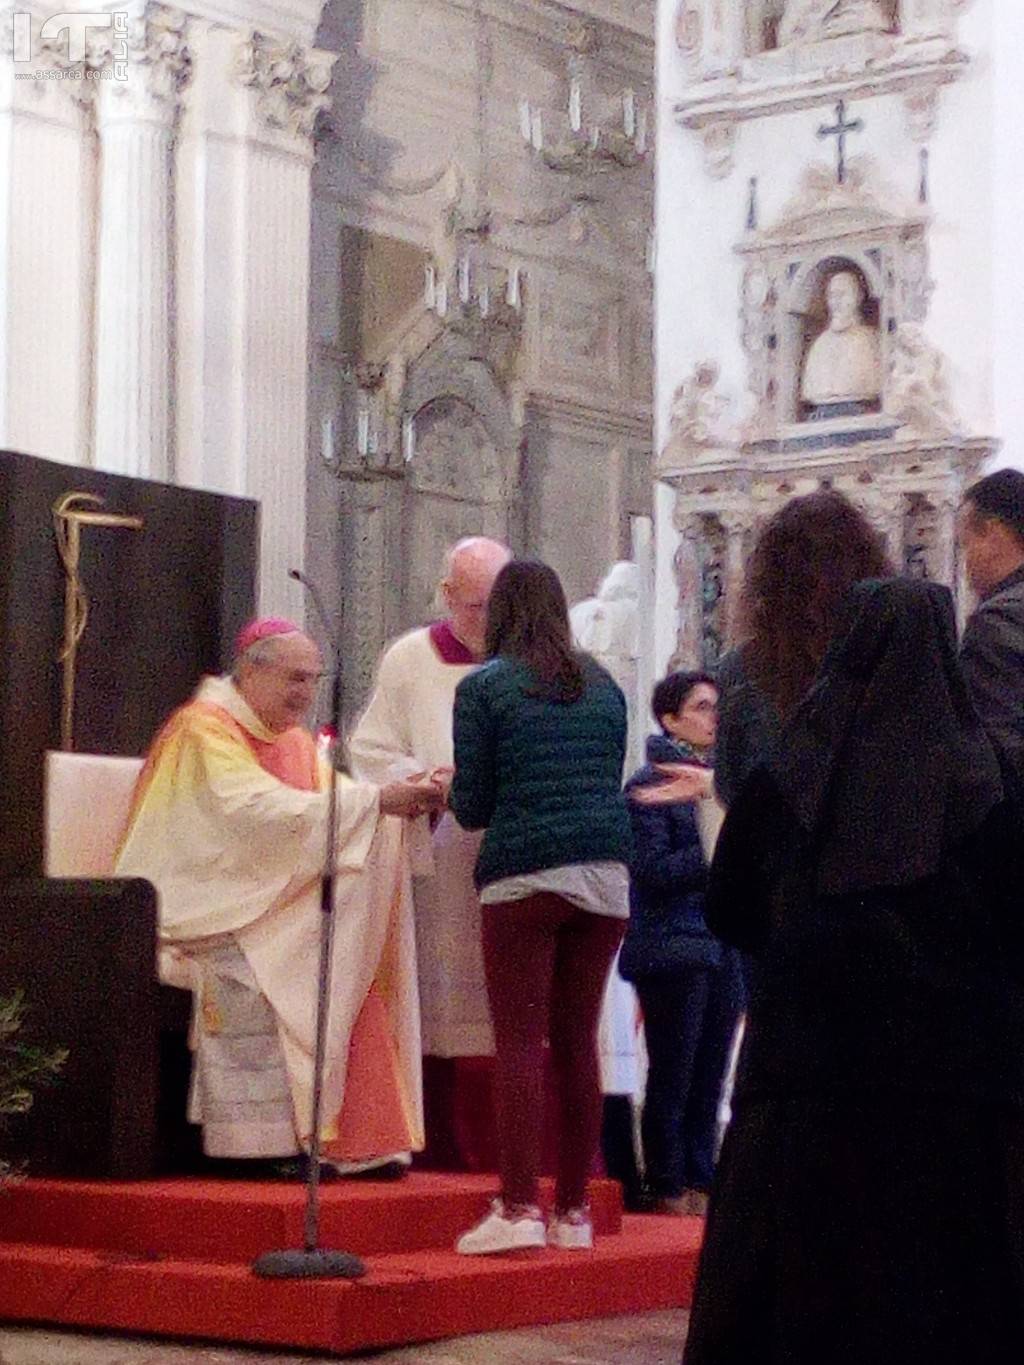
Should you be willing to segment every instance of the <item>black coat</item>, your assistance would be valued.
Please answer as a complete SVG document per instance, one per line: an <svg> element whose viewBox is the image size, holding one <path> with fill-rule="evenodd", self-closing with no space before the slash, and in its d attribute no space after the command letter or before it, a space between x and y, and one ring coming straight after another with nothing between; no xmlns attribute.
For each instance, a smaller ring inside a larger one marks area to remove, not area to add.
<svg viewBox="0 0 1024 1365"><path fill-rule="evenodd" d="M630 864L630 919L620 956L619 973L628 981L668 977L698 966L718 967L722 960L722 947L709 932L702 913L708 873L692 801L650 807L629 800L633 837L633 854ZM669 738L658 733L647 738L647 764L632 775L626 785L626 792L661 781L653 764L679 762L682 752Z"/></svg>
<svg viewBox="0 0 1024 1365"><path fill-rule="evenodd" d="M1020 1034L1022 836L1003 794L997 765L969 699L956 659L952 603L947 589L894 580L865 582L854 588L821 671L767 764L756 769L735 799L720 836L708 895L707 922L723 939L760 958L759 986L750 1010L740 1089L766 1096L889 1091L995 1103L1024 1100L1024 1038Z"/></svg>
<svg viewBox="0 0 1024 1365"><path fill-rule="evenodd" d="M1014 1365L1024 1358L1024 975L1024 838L956 663L952 602L943 588L906 582L867 582L855 588L821 672L765 761L756 766L733 800L718 840L704 908L711 929L758 959L733 1105L707 1220L685 1365L863 1365L960 1365Z"/></svg>
<svg viewBox="0 0 1024 1365"><path fill-rule="evenodd" d="M720 938L757 958L758 969L736 1091L737 1100L809 1096L846 1100L884 1095L945 1097L951 1104L1024 1105L1024 921L1020 889L1024 882L1024 836L1009 804L1002 805L945 858L937 873L909 884L825 896L815 888L816 855L763 767L750 778L728 815L719 840L706 903L707 923Z"/></svg>
<svg viewBox="0 0 1024 1365"><path fill-rule="evenodd" d="M716 679L719 690L719 712L715 760L715 786L717 795L726 807L731 804L747 778L760 761L767 761L777 747L782 723L773 705L751 678L746 666L744 649L740 647L730 652L722 661L717 671Z"/></svg>
<svg viewBox="0 0 1024 1365"><path fill-rule="evenodd" d="M1024 568L1011 575L981 602L967 624L961 648L961 662L975 706L999 759L1008 790L1024 805Z"/></svg>

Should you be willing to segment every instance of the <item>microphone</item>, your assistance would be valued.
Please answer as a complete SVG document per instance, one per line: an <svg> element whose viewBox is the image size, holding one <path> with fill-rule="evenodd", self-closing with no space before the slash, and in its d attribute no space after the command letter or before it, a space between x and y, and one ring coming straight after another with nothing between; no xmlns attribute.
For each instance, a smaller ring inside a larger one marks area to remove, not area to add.
<svg viewBox="0 0 1024 1365"><path fill-rule="evenodd" d="M342 699L343 693L339 633L332 629L330 620L323 603L323 599L316 585L304 572L296 568L288 570L289 577L298 582L303 586L313 604L322 632L329 646L332 658L331 722L336 745L340 745L342 716Z"/></svg>
<svg viewBox="0 0 1024 1365"><path fill-rule="evenodd" d="M335 757L332 753L332 770L329 778L324 863L321 877L319 954L311 1134L309 1151L303 1247L271 1251L261 1254L253 1264L254 1273L263 1278L303 1279L319 1277L357 1278L365 1273L365 1264L351 1253L322 1248L320 1236L320 1172L322 1144L322 1113L328 1015L333 961L334 899L336 864L338 784L333 768ZM299 569L290 569L289 576L303 585L313 602L334 658L333 705L336 743L340 735L341 715L341 682L339 636L333 631L316 586Z"/></svg>

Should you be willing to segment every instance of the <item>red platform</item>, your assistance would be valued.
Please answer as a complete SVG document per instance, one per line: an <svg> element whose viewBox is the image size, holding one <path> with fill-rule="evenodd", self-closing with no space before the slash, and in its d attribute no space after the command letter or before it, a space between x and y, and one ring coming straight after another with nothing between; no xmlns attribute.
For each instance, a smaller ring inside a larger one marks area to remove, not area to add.
<svg viewBox="0 0 1024 1365"><path fill-rule="evenodd" d="M345 1182L323 1188L322 1244L356 1252L366 1260L369 1273L359 1281L265 1281L252 1275L249 1264L261 1251L301 1245L304 1199L300 1186L185 1179L124 1184L32 1179L0 1194L0 1318L344 1353L468 1333L689 1305L701 1229L698 1220L621 1215L618 1186L599 1181L592 1193L597 1245L592 1252L537 1251L493 1258L459 1257L452 1243L484 1210L495 1183L493 1177L414 1174L393 1185Z"/></svg>

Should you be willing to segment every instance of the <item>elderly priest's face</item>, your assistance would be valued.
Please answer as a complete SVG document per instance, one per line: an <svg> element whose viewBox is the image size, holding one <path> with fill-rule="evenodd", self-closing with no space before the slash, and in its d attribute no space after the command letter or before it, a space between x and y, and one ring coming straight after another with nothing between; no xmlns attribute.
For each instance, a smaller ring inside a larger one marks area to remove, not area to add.
<svg viewBox="0 0 1024 1365"><path fill-rule="evenodd" d="M321 656L315 644L305 634L296 633L275 637L267 643L268 647L261 657L243 661L239 670L238 689L265 726L276 733L281 733L305 720L314 702L322 670Z"/></svg>

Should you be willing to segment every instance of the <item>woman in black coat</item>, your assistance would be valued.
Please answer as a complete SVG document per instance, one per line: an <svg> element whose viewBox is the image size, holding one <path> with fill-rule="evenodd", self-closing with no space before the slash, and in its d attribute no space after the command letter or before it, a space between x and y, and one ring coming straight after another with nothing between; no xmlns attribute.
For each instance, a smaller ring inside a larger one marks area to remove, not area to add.
<svg viewBox="0 0 1024 1365"><path fill-rule="evenodd" d="M634 851L630 867L630 919L620 958L619 972L636 987L642 1009L649 1066L642 1122L645 1182L660 1211L676 1214L703 1213L713 1173L718 1102L730 1046L743 1003L739 956L712 936L704 922L703 905L708 871L693 801L651 806L630 801ZM628 780L628 794L660 781L657 764L685 763L701 768L709 792L718 695L714 680L707 674L676 672L659 682L652 695L652 710L661 730L647 739L647 763Z"/></svg>
<svg viewBox="0 0 1024 1365"><path fill-rule="evenodd" d="M969 701L957 661L952 600L944 587L900 580L872 581L854 587L815 683L791 714L769 759L755 767L730 806L711 874L705 912L712 930L759 961L728 1131L713 1191L685 1358L686 1365L1020 1365L1024 1352L1024 838L1003 795L998 766Z"/></svg>

